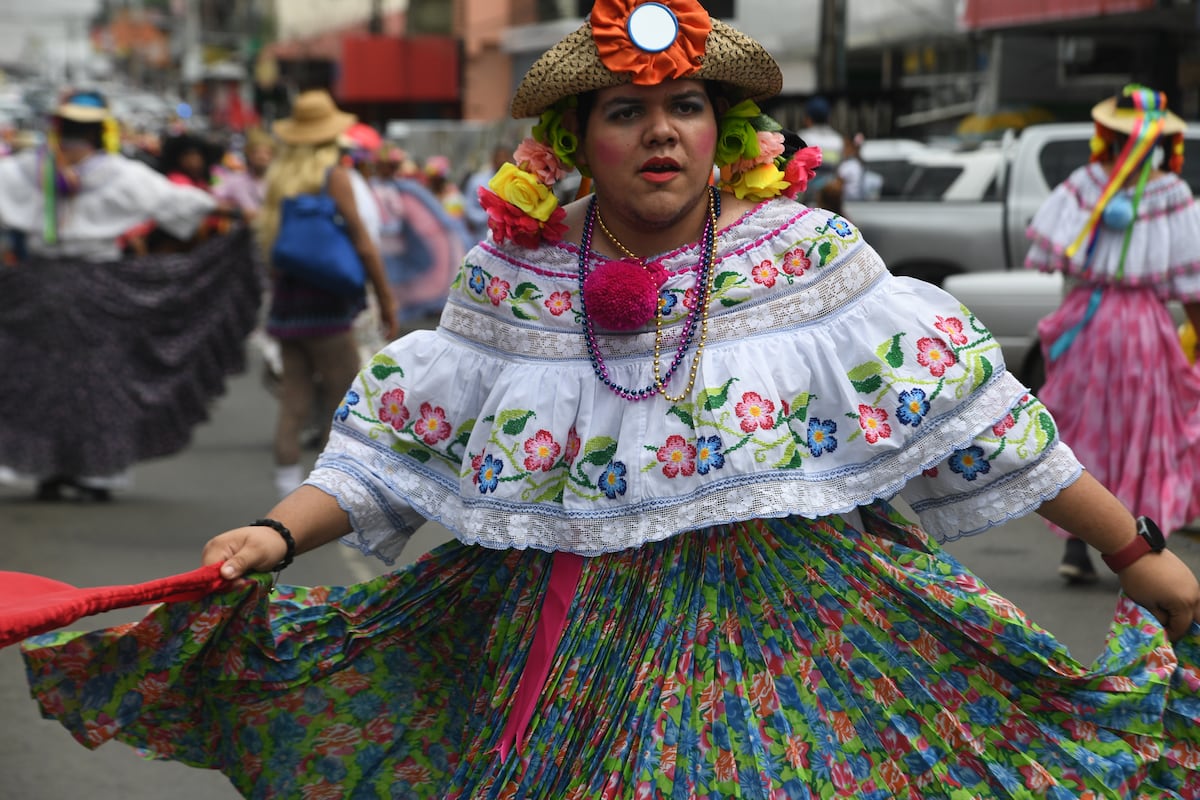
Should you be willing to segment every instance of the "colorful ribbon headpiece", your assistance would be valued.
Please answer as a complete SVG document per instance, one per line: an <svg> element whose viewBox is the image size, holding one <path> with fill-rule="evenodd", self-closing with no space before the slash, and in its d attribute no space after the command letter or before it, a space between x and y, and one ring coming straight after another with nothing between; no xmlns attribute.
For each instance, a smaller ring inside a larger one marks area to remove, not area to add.
<svg viewBox="0 0 1200 800"><path fill-rule="evenodd" d="M1166 94L1132 83L1122 90L1113 113L1119 117L1132 117L1132 126L1127 141L1115 161L1109 179L1092 211L1087 223L1076 239L1066 250L1067 258L1073 257L1086 241L1090 251L1095 241L1099 223L1109 203L1125 183L1134 170L1142 165L1142 172L1135 191L1132 204L1133 218L1136 219L1136 211L1152 166L1148 155L1161 135L1166 122Z"/></svg>

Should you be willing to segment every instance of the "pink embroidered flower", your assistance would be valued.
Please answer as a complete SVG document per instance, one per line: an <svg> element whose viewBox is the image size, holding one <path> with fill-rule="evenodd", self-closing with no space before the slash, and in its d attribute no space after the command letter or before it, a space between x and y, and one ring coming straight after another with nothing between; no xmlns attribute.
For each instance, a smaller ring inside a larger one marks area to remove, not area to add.
<svg viewBox="0 0 1200 800"><path fill-rule="evenodd" d="M471 467L473 483L478 484L481 470L486 454L486 449L485 449L471 459Z"/></svg>
<svg viewBox="0 0 1200 800"><path fill-rule="evenodd" d="M740 160L731 165L732 173L747 172L757 166L772 162L785 151L785 141L782 133L767 131L757 131L757 138L759 155L753 158Z"/></svg>
<svg viewBox="0 0 1200 800"><path fill-rule="evenodd" d="M954 366L957 362L956 357L944 340L937 338L923 337L917 341L917 360L919 364L928 368L933 377L942 377L947 368Z"/></svg>
<svg viewBox="0 0 1200 800"><path fill-rule="evenodd" d="M567 464L573 464L580 451L581 445L581 440L574 425L568 433L564 458Z"/></svg>
<svg viewBox="0 0 1200 800"><path fill-rule="evenodd" d="M554 439L550 432L546 430L539 430L534 436L526 440L524 444L524 449L527 455L524 461L525 468L530 471L548 471L552 469L562 447Z"/></svg>
<svg viewBox="0 0 1200 800"><path fill-rule="evenodd" d="M665 444L657 450L657 460L663 464L663 474L670 478L674 478L681 474L685 476L691 476L695 471L695 461L696 449L681 436L676 434L668 437Z"/></svg>
<svg viewBox="0 0 1200 800"><path fill-rule="evenodd" d="M815 174L816 170L822 163L822 155L819 147L811 146L799 150L787 164L784 171L784 177L791 185L782 193L786 196L793 199L807 188L807 184Z"/></svg>
<svg viewBox="0 0 1200 800"><path fill-rule="evenodd" d="M685 293L682 301L685 307L690 310L694 310L696 308L698 300L698 294L694 286L685 291Z"/></svg>
<svg viewBox="0 0 1200 800"><path fill-rule="evenodd" d="M572 308L571 294L567 291L558 291L552 293L544 302L545 307L555 316L560 316Z"/></svg>
<svg viewBox="0 0 1200 800"><path fill-rule="evenodd" d="M774 428L774 420L772 415L775 410L775 405L771 400L762 398L757 392L748 392L743 395L741 402L735 405L735 412L741 419L741 429L748 434L758 429L767 430Z"/></svg>
<svg viewBox="0 0 1200 800"><path fill-rule="evenodd" d="M945 318L938 316L935 325L936 328L949 336L951 343L955 345L964 345L969 341L967 336L963 334L964 327L963 322L959 319L955 317Z"/></svg>
<svg viewBox="0 0 1200 800"><path fill-rule="evenodd" d="M516 149L513 156L515 163L522 169L536 175L544 185L552 185L567 175L568 171L556 155L552 147L541 143L531 137L526 137Z"/></svg>
<svg viewBox="0 0 1200 800"><path fill-rule="evenodd" d="M433 407L430 403L426 402L420 406L418 419L414 426L414 432L423 439L426 444L432 445L449 437L452 428L446 421L446 415L443 407Z"/></svg>
<svg viewBox="0 0 1200 800"><path fill-rule="evenodd" d="M1015 426L1015 419L1011 413L994 425L992 429L994 435L998 437L1003 437L1005 433Z"/></svg>
<svg viewBox="0 0 1200 800"><path fill-rule="evenodd" d="M769 288L774 286L779 272L769 260L765 260L753 268L751 273L754 281Z"/></svg>
<svg viewBox="0 0 1200 800"><path fill-rule="evenodd" d="M401 387L387 391L380 399L379 416L380 421L389 424L396 430L402 430L410 417L410 413L404 404L405 394Z"/></svg>
<svg viewBox="0 0 1200 800"><path fill-rule="evenodd" d="M891 438L891 428L887 422L888 416L887 411L860 403L858 408L859 414L859 422L867 442L873 444L882 439Z"/></svg>
<svg viewBox="0 0 1200 800"><path fill-rule="evenodd" d="M490 282L486 290L487 295L493 305L498 306L507 297L510 286L509 282L503 280L498 277L492 277Z"/></svg>
<svg viewBox="0 0 1200 800"><path fill-rule="evenodd" d="M783 259L781 266L783 272L792 276L798 277L804 274L811 266L811 260L805 253L803 248L797 247L786 253Z"/></svg>

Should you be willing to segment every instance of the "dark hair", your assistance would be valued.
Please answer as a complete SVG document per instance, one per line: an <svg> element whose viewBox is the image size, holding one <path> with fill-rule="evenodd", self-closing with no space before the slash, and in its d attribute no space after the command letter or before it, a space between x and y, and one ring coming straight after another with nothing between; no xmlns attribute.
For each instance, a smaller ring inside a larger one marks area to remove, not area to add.
<svg viewBox="0 0 1200 800"><path fill-rule="evenodd" d="M56 118L56 127L60 140L71 139L85 141L97 149L103 149L103 126L101 122L82 122L61 118Z"/></svg>
<svg viewBox="0 0 1200 800"><path fill-rule="evenodd" d="M188 133L181 133L167 137L162 144L160 160L160 172L167 173L178 170L184 153L195 150L203 157L205 174L209 174L220 160L221 150L217 145L199 136Z"/></svg>

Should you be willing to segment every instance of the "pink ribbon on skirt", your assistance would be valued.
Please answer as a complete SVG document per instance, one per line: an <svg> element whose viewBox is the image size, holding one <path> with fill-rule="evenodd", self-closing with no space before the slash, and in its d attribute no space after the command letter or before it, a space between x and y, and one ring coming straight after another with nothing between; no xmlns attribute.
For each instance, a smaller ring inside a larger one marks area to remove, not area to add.
<svg viewBox="0 0 1200 800"><path fill-rule="evenodd" d="M514 748L519 754L524 747L526 733L550 670L557 647L566 626L567 615L581 579L584 560L582 556L564 552L555 552L552 557L549 580L541 601L540 615L532 644L520 677L507 720L494 751L499 753L502 762Z"/></svg>

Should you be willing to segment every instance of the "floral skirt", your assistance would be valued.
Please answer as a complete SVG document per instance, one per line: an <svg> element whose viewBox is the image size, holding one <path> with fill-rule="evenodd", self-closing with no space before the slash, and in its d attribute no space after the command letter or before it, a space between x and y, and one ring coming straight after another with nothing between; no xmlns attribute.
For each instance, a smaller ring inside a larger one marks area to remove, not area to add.
<svg viewBox="0 0 1200 800"><path fill-rule="evenodd" d="M1094 317L1087 322L1067 349L1057 360L1047 359L1047 380L1037 395L1054 416L1062 440L1071 447L1084 467L1136 514L1151 516L1168 535L1200 516L1200 370L1188 364L1174 321L1152 288L1109 288L1105 289ZM1083 285L1072 290L1058 310L1041 321L1038 328L1045 354L1053 343L1084 320L1094 287ZM1066 532L1051 526L1061 536Z"/></svg>
<svg viewBox="0 0 1200 800"><path fill-rule="evenodd" d="M22 644L31 687L45 715L56 718L89 748L115 738L162 758L223 771L243 795L254 798L731 798L1184 798L1200 797L1200 626L1173 649L1152 615L1121 599L1105 653L1089 668L884 504L842 518L767 520L713 527L623 552L587 559L524 745L504 759L495 752L534 633L552 558L540 551L499 551L448 543L402 571L350 587L268 587L265 578L245 580L203 601L159 606L139 623L96 632L43 634Z"/></svg>

